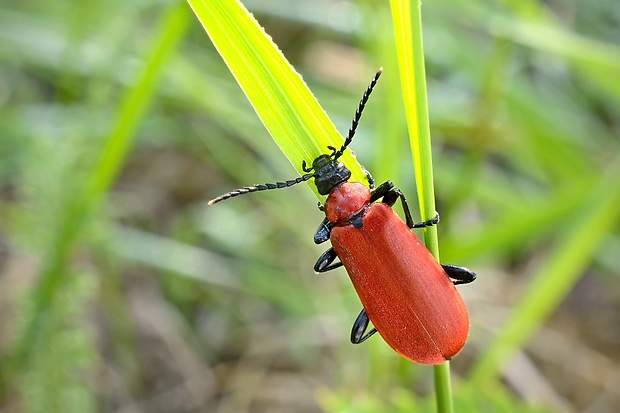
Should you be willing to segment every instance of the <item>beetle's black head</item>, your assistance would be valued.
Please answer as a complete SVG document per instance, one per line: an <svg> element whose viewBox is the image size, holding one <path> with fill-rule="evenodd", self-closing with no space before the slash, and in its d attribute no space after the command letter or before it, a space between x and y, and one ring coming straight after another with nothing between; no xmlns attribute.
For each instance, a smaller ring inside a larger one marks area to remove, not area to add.
<svg viewBox="0 0 620 413"><path fill-rule="evenodd" d="M332 157L332 155L324 154L318 157L313 161L312 168L314 171L315 184L317 187L319 194L326 195L330 193L332 189L341 183L347 181L351 176L350 170L342 163Z"/></svg>

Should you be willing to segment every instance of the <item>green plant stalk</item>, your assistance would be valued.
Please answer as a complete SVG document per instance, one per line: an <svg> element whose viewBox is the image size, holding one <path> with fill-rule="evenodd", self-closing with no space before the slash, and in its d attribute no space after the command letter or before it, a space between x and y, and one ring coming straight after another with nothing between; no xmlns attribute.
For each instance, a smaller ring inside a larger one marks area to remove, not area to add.
<svg viewBox="0 0 620 413"><path fill-rule="evenodd" d="M605 176L584 199L583 206L579 209L576 217L567 221L567 230L546 262L541 266L521 301L495 339L485 351L472 370L471 383L475 386L484 386L492 382L500 372L502 363L528 340L574 286L592 260L609 231L620 219L620 187L616 179L620 174L620 156L608 170Z"/></svg>
<svg viewBox="0 0 620 413"><path fill-rule="evenodd" d="M415 177L422 221L432 219L435 215L435 204L430 129L428 109L422 31L421 14L421 4L418 0L412 9L410 0L390 0L394 27L398 61L409 134L411 144ZM453 413L453 404L450 375L450 365L447 361L440 365L434 366L436 399L438 413ZM424 228L424 242L426 246L439 262L439 252L436 226Z"/></svg>
<svg viewBox="0 0 620 413"><path fill-rule="evenodd" d="M391 0L398 60L406 116L408 125L421 218L424 222L435 217L435 203L429 117L428 112L426 84L420 6L412 8L410 0ZM439 258L436 226L424 228L424 242L435 258Z"/></svg>
<svg viewBox="0 0 620 413"><path fill-rule="evenodd" d="M88 219L93 213L105 192L109 189L123 164L131 145L139 122L145 113L168 57L175 50L188 25L188 13L184 7L174 4L163 15L157 37L152 42L152 49L143 70L138 76L136 86L127 91L120 106L113 129L105 142L101 156L93 168L87 184L87 189L82 197L69 205L70 209L65 211L53 250L49 253L44 262L39 281L33 293L34 306L32 318L26 324L13 352L14 362L18 365L35 347L45 324L45 320L58 290L62 284L68 259ZM5 367L9 369L15 366Z"/></svg>
<svg viewBox="0 0 620 413"><path fill-rule="evenodd" d="M273 139L300 174L304 173L301 168L302 161L310 162L319 155L327 151L327 146L341 147L343 139L327 115L300 76L254 18L238 0L188 0L188 2L226 64L267 130ZM351 171L354 180L365 182L366 178L360 165L350 151L346 151L341 159ZM318 195L315 185L310 185L313 191Z"/></svg>
<svg viewBox="0 0 620 413"><path fill-rule="evenodd" d="M452 390L450 368L450 362L448 360L442 364L434 366L434 381L436 396L435 394L437 411L441 413L451 413L454 409L453 405Z"/></svg>

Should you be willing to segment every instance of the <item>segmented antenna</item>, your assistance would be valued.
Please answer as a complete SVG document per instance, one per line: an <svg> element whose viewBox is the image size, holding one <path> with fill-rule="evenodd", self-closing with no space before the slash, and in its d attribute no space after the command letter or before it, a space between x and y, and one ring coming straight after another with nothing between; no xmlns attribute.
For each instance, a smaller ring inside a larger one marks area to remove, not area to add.
<svg viewBox="0 0 620 413"><path fill-rule="evenodd" d="M230 198L249 193L253 192L269 190L275 189L286 188L302 182L306 181L315 176L314 174L310 173L294 179L282 182L259 184L252 186L240 188L229 192L211 200L208 203L208 205L212 205L219 202Z"/></svg>
<svg viewBox="0 0 620 413"><path fill-rule="evenodd" d="M234 197L248 193L275 189L286 188L308 180L315 177L315 173L308 173L297 178L281 182L261 184L237 189L222 195L209 201L207 205L212 205L221 201ZM380 68L375 75L365 92L359 104L347 136L342 147L338 150L331 146L327 147L334 152L330 155L335 162L342 155L351 142L354 136L366 104L384 68ZM306 172L310 172L314 169L307 166L304 160L301 168Z"/></svg>
<svg viewBox="0 0 620 413"><path fill-rule="evenodd" d="M334 147L329 147L335 151L332 155L334 160L338 159L344 152L350 143L351 143L354 136L366 104L378 80L382 73L383 69L384 68L380 68L377 72L369 85L366 90L359 104L347 136L342 147L336 152Z"/></svg>

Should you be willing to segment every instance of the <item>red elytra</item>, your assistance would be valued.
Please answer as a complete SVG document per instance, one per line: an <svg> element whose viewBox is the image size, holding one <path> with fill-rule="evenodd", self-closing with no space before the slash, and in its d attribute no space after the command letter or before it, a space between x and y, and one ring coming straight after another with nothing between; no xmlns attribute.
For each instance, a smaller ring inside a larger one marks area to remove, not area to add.
<svg viewBox="0 0 620 413"><path fill-rule="evenodd" d="M410 360L424 364L440 364L457 354L464 345L468 336L469 320L467 309L460 295L444 270L418 238L389 206L378 201L369 205L370 191L360 183L343 183L331 192L325 204L325 211L328 218L336 226L331 230L330 240L336 253L344 265L369 319L382 337L397 353ZM361 228L357 228L346 220L352 216L363 211Z"/></svg>
<svg viewBox="0 0 620 413"><path fill-rule="evenodd" d="M313 178L319 194L329 196L321 208L326 216L314 235L315 243L320 244L330 240L332 245L317 261L314 267L316 272L323 273L344 265L364 307L352 327L351 341L356 344L363 342L377 331L395 351L410 360L425 364L439 364L457 354L466 341L469 328L468 311L454 285L472 282L477 276L467 268L439 264L410 229L438 224L438 217L415 225L404 195L389 180L375 189L372 177L367 173L370 190L360 183L350 182L351 172L338 160L351 142L366 103L381 73L381 68L369 85L360 102L347 137L341 148L328 147L332 153L318 156L309 168L304 161L301 168L306 174L291 180L240 188L222 195L210 201L209 205L247 193L289 187ZM404 223L391 208L398 199L402 203L406 218ZM373 322L374 328L366 334L369 322Z"/></svg>

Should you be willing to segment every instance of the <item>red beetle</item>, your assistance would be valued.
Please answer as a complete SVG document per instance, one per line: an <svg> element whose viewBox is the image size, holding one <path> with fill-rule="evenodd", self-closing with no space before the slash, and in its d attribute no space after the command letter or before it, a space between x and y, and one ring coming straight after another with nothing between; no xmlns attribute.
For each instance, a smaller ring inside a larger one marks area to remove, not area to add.
<svg viewBox="0 0 620 413"><path fill-rule="evenodd" d="M437 224L439 217L415 225L403 193L389 181L375 188L371 175L367 173L370 189L358 182L348 182L352 173L338 160L351 142L368 99L381 73L380 68L361 99L346 140L339 150L330 146L331 153L318 156L309 168L303 161L302 168L306 174L293 180L241 188L211 200L210 205L229 198L252 192L289 187L314 178L319 194L328 196L325 204L318 207L327 215L313 237L316 244L330 240L332 245L318 260L314 266L315 272L322 273L344 265L364 307L353 325L351 333L351 343L359 344L378 331L383 338L397 353L412 361L425 364L440 364L458 353L467 339L469 324L467 309L455 286L474 281L477 275L463 267L439 264L411 230ZM399 198L404 210L406 222L402 221L391 207ZM375 327L367 333L369 321Z"/></svg>

